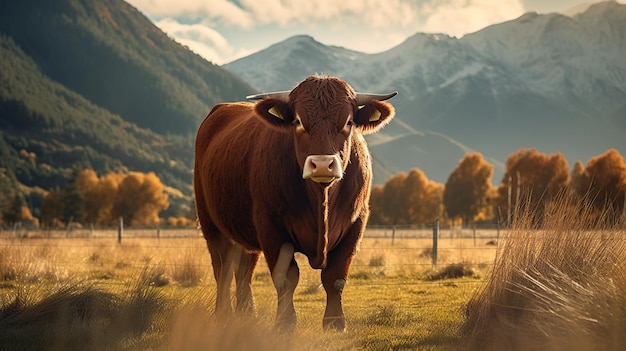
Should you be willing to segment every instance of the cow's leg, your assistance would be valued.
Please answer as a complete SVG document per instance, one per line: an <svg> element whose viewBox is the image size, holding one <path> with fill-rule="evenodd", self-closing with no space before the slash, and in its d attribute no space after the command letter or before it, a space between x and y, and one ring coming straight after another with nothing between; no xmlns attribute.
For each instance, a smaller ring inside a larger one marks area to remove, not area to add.
<svg viewBox="0 0 626 351"><path fill-rule="evenodd" d="M241 250L221 234L215 234L207 237L207 243L212 260L214 275L217 285L216 304L216 308L215 312L218 317L228 317L232 312L232 307L230 295L230 288L233 277L235 261L241 253Z"/></svg>
<svg viewBox="0 0 626 351"><path fill-rule="evenodd" d="M364 226L362 221L359 218L354 224L350 231L336 248L328 253L326 268L322 269L321 275L322 283L327 294L327 302L323 322L324 329L330 328L345 331L345 318L342 305L342 293L345 286L350 265L357 248L358 242Z"/></svg>
<svg viewBox="0 0 626 351"><path fill-rule="evenodd" d="M274 254L265 252L271 272L272 280L276 289L277 293L278 304L276 320L276 326L286 331L290 331L294 329L296 324L296 315L293 300L294 292L299 280L299 269L294 258L294 246L290 243L284 243L280 248L279 252Z"/></svg>
<svg viewBox="0 0 626 351"><path fill-rule="evenodd" d="M242 251L237 269L235 273L236 285L237 307L238 311L244 314L254 314L255 310L255 305L251 287L252 279L260 254L257 252L250 252Z"/></svg>

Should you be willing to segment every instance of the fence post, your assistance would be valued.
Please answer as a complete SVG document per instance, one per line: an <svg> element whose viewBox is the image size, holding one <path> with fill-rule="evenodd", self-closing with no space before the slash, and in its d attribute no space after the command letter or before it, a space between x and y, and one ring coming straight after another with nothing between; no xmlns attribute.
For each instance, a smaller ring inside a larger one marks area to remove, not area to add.
<svg viewBox="0 0 626 351"><path fill-rule="evenodd" d="M157 224L157 229L156 231L157 239L160 239L160 224Z"/></svg>
<svg viewBox="0 0 626 351"><path fill-rule="evenodd" d="M121 216L119 217L118 234L118 243L120 246L122 242L123 228L123 217Z"/></svg>
<svg viewBox="0 0 626 351"><path fill-rule="evenodd" d="M472 230L473 228L473 235L474 243L474 247L476 247L476 224L474 224Z"/></svg>
<svg viewBox="0 0 626 351"><path fill-rule="evenodd" d="M391 244L392 246L394 245L395 237L395 226L396 225L392 226Z"/></svg>
<svg viewBox="0 0 626 351"><path fill-rule="evenodd" d="M434 223L433 226L433 239L432 260L432 264L433 266L437 265L437 253L438 247L439 227L439 219L437 218Z"/></svg>

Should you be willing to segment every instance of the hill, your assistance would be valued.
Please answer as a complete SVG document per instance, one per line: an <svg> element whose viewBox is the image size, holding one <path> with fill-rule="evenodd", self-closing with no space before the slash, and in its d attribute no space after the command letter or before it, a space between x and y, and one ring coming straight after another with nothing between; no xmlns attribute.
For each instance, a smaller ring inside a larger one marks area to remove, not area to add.
<svg viewBox="0 0 626 351"><path fill-rule="evenodd" d="M577 159L585 161L612 148L626 152L626 66L626 6L611 1L596 4L571 17L558 14L541 15L528 13L514 20L492 26L460 38L439 34L418 33L390 50L375 54L354 53L344 56L345 49L322 45L309 36L286 40L256 54L223 66L239 75L260 91L288 90L306 75L321 72L338 76L349 82L356 90L378 92L398 90L400 94L391 101L396 107L397 119L379 135L367 139L376 144L381 140L396 140L405 134L436 133L449 143L433 151L429 138L414 137L392 152L377 154L379 147L373 147L374 159L385 160L385 168L407 171L410 167L419 167L432 179L443 183L458 163L459 148L478 151L495 164L494 183L499 183L502 178L506 157L520 148L535 148L544 153L562 152L572 166ZM316 55L305 55L312 50L340 59L343 63L330 66ZM264 61L264 51L286 53L272 59L271 65ZM291 61L306 69L296 71L279 69ZM419 156L416 150L432 150L431 160ZM377 183L385 182L386 176L379 172L374 175ZM280 83L267 78L279 75L283 77Z"/></svg>
<svg viewBox="0 0 626 351"><path fill-rule="evenodd" d="M253 91L250 86L229 72L206 61L169 38L133 7L120 0L1 1L0 22L0 134L0 165L12 181L33 188L48 189L64 185L68 169L77 164L95 169L99 173L116 170L155 171L166 185L182 191L190 202L194 134L200 122L215 103L240 99Z"/></svg>

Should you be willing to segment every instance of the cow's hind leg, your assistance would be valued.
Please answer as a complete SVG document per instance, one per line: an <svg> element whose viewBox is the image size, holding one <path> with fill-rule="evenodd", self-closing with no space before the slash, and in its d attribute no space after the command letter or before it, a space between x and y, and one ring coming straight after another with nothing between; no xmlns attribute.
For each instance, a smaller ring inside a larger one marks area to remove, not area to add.
<svg viewBox="0 0 626 351"><path fill-rule="evenodd" d="M235 272L236 283L237 309L241 313L250 315L255 313L255 305L251 287L253 274L260 255L258 252L247 252L242 249L237 268Z"/></svg>
<svg viewBox="0 0 626 351"><path fill-rule="evenodd" d="M232 242L221 234L214 233L207 237L207 244L212 259L213 271L217 286L216 301L216 308L215 312L218 317L226 317L232 314L232 307L230 293L230 288L234 273L236 260L238 260L241 253L240 249L236 247Z"/></svg>
<svg viewBox="0 0 626 351"><path fill-rule="evenodd" d="M295 328L296 322L296 315L293 300L294 292L299 280L299 269L294 258L294 248L292 244L288 243L284 243L281 247L279 252L275 259L268 257L268 262L271 269L272 280L277 291L278 303L276 322L276 326L286 331L291 331Z"/></svg>

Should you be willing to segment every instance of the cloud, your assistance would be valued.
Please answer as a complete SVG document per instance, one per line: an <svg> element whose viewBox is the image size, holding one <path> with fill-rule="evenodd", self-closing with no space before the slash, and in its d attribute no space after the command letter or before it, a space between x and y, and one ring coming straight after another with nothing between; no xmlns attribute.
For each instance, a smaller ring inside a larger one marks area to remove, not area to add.
<svg viewBox="0 0 626 351"><path fill-rule="evenodd" d="M460 37L495 23L513 19L524 13L522 0L388 0L384 2L377 0L320 0L314 1L292 0L127 0L153 20L157 26L176 40L206 58L218 64L226 63L274 43L267 40L283 40L286 35L307 34L330 43L365 52L379 52L398 44L417 32L444 33ZM246 49L234 47L229 41L235 39L247 45ZM245 36L257 38L244 40Z"/></svg>
<svg viewBox="0 0 626 351"><path fill-rule="evenodd" d="M360 19L364 23L371 27L378 28L395 25L408 25L415 19L415 7L411 0L389 0L383 3L377 0L345 0L341 1L331 0L306 1L300 0L242 0L236 1L224 0L128 0L129 3L138 8L151 18L167 18L206 19L224 24L238 26L242 28L251 28L257 25L276 24L283 26L290 24L305 24L316 23L322 20L343 20L347 17Z"/></svg>
<svg viewBox="0 0 626 351"><path fill-rule="evenodd" d="M377 0L345 0L341 1L331 0L306 1L298 0L267 0L263 1L253 0L240 0L241 7L247 11L254 18L257 23L266 24L274 23L283 26L290 24L309 24L321 21L348 21L356 19L367 27L374 28L382 28L390 26L409 25L416 19L415 8L412 1L402 0L389 0L383 3Z"/></svg>
<svg viewBox="0 0 626 351"><path fill-rule="evenodd" d="M234 2L227 0L126 0L132 5L139 9L149 17L157 19L166 18L184 18L190 20L215 20L216 22L238 26L244 28L251 28L254 24L253 18L249 12L236 5Z"/></svg>
<svg viewBox="0 0 626 351"><path fill-rule="evenodd" d="M420 31L426 32L443 33L459 36L477 31L492 24L514 19L524 13L524 7L521 0L503 0L499 1L487 0L451 0L441 1L435 0L423 5L420 9L425 19L423 23L420 27Z"/></svg>
<svg viewBox="0 0 626 351"><path fill-rule="evenodd" d="M250 53L231 46L227 40L217 31L202 24L183 24L172 18L164 18L154 22L158 27L181 44L186 46L191 50L209 60L217 64L222 64L228 62L234 57L240 57Z"/></svg>

